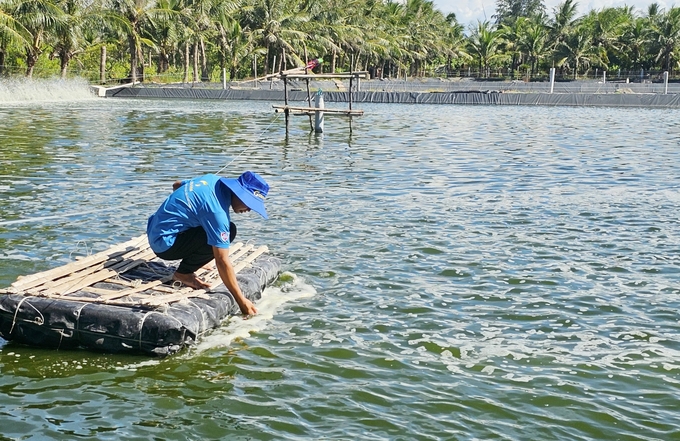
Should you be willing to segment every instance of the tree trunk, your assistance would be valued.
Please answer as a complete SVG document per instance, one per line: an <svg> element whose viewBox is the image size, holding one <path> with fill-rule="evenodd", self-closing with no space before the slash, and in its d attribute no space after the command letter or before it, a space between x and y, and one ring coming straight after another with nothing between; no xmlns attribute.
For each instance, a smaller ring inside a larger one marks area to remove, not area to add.
<svg viewBox="0 0 680 441"><path fill-rule="evenodd" d="M331 69L330 73L333 74L334 74L336 70L337 54L337 50L334 48L332 52L331 60L331 64L330 69Z"/></svg>
<svg viewBox="0 0 680 441"><path fill-rule="evenodd" d="M71 57L70 54L65 51L58 56L60 56L61 66L61 71L60 75L61 79L66 79L67 74L67 70L70 62Z"/></svg>
<svg viewBox="0 0 680 441"><path fill-rule="evenodd" d="M264 67L263 75L266 77L269 73L269 57L270 53L269 46L268 44L266 48L266 53ZM274 66L273 65L272 68L272 72L274 68Z"/></svg>
<svg viewBox="0 0 680 441"><path fill-rule="evenodd" d="M210 82L210 77L208 69L207 57L206 56L205 45L202 37L200 41L201 63L201 81L206 82Z"/></svg>
<svg viewBox="0 0 680 441"><path fill-rule="evenodd" d="M189 76L189 72L190 56L189 42L187 41L185 44L184 65L184 72L183 81L184 83L188 83Z"/></svg>
<svg viewBox="0 0 680 441"><path fill-rule="evenodd" d="M27 64L26 77L28 78L32 78L33 73L35 64L36 64L38 56L35 52L29 49L27 51L26 60Z"/></svg>
<svg viewBox="0 0 680 441"><path fill-rule="evenodd" d="M145 60L143 52L140 47L138 54L138 78L140 82L141 82L145 81Z"/></svg>
<svg viewBox="0 0 680 441"><path fill-rule="evenodd" d="M105 85L106 81L106 61L107 55L106 51L107 51L106 45L102 45L101 47L100 58L100 83Z"/></svg>
<svg viewBox="0 0 680 441"><path fill-rule="evenodd" d="M130 71L129 80L134 83L138 82L137 81L138 59L138 55L135 38L131 35L129 38L130 62Z"/></svg>
<svg viewBox="0 0 680 441"><path fill-rule="evenodd" d="M158 71L159 74L165 73L169 68L169 58L167 53L165 49L162 49L159 54Z"/></svg>
<svg viewBox="0 0 680 441"><path fill-rule="evenodd" d="M198 70L199 48L198 42L195 42L193 48L193 82L199 82Z"/></svg>
<svg viewBox="0 0 680 441"><path fill-rule="evenodd" d="M2 49L0 49L0 76L3 75L4 71L5 57L5 51Z"/></svg>

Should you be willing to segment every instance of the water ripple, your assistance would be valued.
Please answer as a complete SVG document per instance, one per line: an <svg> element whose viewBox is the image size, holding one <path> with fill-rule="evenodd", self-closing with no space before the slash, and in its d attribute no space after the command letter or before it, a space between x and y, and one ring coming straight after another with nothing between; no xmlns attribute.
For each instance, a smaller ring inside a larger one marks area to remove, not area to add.
<svg viewBox="0 0 680 441"><path fill-rule="evenodd" d="M240 232L267 244L299 282L276 290L258 322L231 321L196 348L169 359L152 361L133 357L45 351L0 342L0 422L4 436L128 438L199 439L548 439L565 440L616 439L663 440L676 436L680 364L678 262L680 248L677 126L655 110L365 105L366 115L354 121L351 136L344 120L328 118L324 135L310 135L308 121L294 118L288 136L268 103L125 101L67 102L69 113L49 104L0 107L0 135L11 148L0 151L0 283L5 287L19 275L42 270L140 234L149 213L169 191L173 180L227 167L226 175L248 168L260 171L272 185L268 223L252 217L238 217Z"/></svg>

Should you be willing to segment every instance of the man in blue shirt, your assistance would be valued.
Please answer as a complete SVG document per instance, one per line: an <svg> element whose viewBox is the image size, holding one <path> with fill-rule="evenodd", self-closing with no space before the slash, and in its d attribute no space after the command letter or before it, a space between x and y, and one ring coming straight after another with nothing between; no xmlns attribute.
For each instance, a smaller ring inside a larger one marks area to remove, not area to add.
<svg viewBox="0 0 680 441"><path fill-rule="evenodd" d="M182 260L172 278L194 289L208 289L209 285L196 276L195 271L209 262L214 258L220 277L227 289L231 292L244 315L252 315L258 312L252 303L243 295L237 282L235 273L229 258L229 244L235 233L235 226L230 221L229 207L237 214L254 210L267 220L264 200L269 190L269 186L264 179L254 172L246 171L237 179L229 179L210 174L188 180L178 181L173 184L173 192L149 219L147 225L147 235L151 248L158 257L167 260Z"/></svg>

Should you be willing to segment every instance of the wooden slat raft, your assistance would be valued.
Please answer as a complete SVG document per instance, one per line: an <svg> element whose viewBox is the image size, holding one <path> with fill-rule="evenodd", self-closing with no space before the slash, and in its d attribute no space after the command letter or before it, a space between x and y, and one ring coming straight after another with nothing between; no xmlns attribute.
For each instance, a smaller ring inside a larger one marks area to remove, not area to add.
<svg viewBox="0 0 680 441"><path fill-rule="evenodd" d="M125 306L153 308L194 297L206 297L206 291L193 289L172 281L173 268L162 265L148 265L153 261L164 262L156 257L150 248L146 235L142 235L98 253L50 270L19 278L7 290L0 290L0 294L18 294L67 300ZM247 267L258 257L269 250L266 246L255 247L250 244L245 245L241 242L230 245L230 258L236 273ZM200 268L196 274L214 288L222 283L216 268ZM152 280L126 277L126 272L146 265L154 276Z"/></svg>

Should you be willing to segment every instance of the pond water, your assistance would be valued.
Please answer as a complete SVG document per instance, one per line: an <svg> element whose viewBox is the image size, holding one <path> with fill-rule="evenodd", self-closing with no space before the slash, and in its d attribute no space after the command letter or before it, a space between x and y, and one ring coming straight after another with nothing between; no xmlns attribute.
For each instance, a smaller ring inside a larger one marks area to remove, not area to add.
<svg viewBox="0 0 680 441"><path fill-rule="evenodd" d="M641 109L398 105L360 105L366 115L353 121L327 116L324 135L311 134L307 118L293 117L289 133L268 102L178 101L96 99L86 95L49 100L0 102L0 287L6 287L19 276L51 268L143 233L146 219L169 192L174 180L211 172L233 177L249 168L265 176L272 188L267 204L271 219L264 221L252 213L235 216L241 239L268 245L290 277L265 291L259 315L248 321L235 317L195 347L165 359L31 348L0 340L0 439L128 439L203 440L207 439L562 440L664 440L680 438L680 353L679 292L680 125L677 111Z"/></svg>

